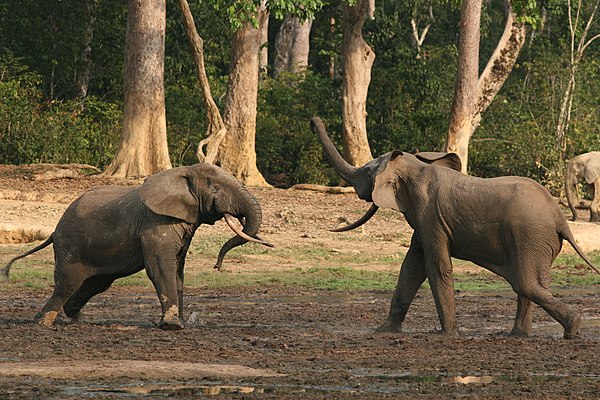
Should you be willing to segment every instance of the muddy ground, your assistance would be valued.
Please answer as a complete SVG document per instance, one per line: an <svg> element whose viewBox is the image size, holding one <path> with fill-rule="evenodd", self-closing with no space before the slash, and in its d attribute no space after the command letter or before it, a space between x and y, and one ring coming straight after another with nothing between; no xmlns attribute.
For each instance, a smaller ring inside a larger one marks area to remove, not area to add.
<svg viewBox="0 0 600 400"><path fill-rule="evenodd" d="M533 337L524 339L507 336L517 305L512 291L490 292L463 291L456 294L461 337L451 338L434 333L439 326L431 294L423 288L412 305L402 334L375 334L373 329L386 318L391 293L387 291L340 291L301 289L276 283L260 286L186 290L186 328L181 331L162 331L155 326L160 317L160 306L151 286L115 286L86 305L84 323L73 324L63 321L52 330L32 323L33 317L50 294L51 287L39 289L11 283L0 285L0 398L28 399L33 398L159 398L171 395L181 398L201 397L271 399L400 398L504 398L591 399L600 397L600 289L594 286L554 288L556 295L585 315L579 339L563 340L561 327L539 308L535 309ZM395 254L408 246L411 230L397 213L379 212L364 230L338 235L326 230L341 221L358 217L368 206L351 195L275 189L251 189L264 206L263 237L280 247L325 246L336 252L365 255ZM66 177L55 180L41 174L46 170L0 166L0 264L34 244L22 242L47 236L69 202L89 187L114 182L96 177ZM273 261L267 253L226 261L225 273L243 273L268 268L318 268L320 264L306 260ZM578 242L588 251L600 248L600 225L582 222L571 225ZM216 254L190 254L186 271L211 270ZM224 223L200 228L194 241L216 232L228 232ZM46 249L31 257L47 262L52 259L52 249ZM376 264L365 263L364 268L384 268Z"/></svg>

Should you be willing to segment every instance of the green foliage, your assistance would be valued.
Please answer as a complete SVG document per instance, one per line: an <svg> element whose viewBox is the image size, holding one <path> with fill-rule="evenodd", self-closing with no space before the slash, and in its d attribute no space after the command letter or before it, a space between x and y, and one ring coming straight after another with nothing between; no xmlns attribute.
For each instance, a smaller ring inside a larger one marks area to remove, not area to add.
<svg viewBox="0 0 600 400"><path fill-rule="evenodd" d="M374 154L379 155L394 149L399 149L410 152L440 149L443 145L452 96L457 52L455 45L450 43L444 47L425 46L422 50L421 54L417 54L416 48L402 38L409 35L408 30L398 30L398 26L406 26L407 22L402 10L395 13L380 15L367 26L367 37L377 51L377 55L372 72L372 79L367 100L369 140ZM440 17L440 26L451 22Z"/></svg>
<svg viewBox="0 0 600 400"><path fill-rule="evenodd" d="M0 163L16 164L46 162L61 163L85 163L93 165L103 166L112 159L115 149L113 144L118 142L120 111L116 105L99 101L93 97L87 97L85 104L76 101L58 100L42 103L43 94L38 87L42 77L32 72L10 53L0 54Z"/></svg>
<svg viewBox="0 0 600 400"><path fill-rule="evenodd" d="M82 39L86 26L85 7L92 0L0 1L0 163L81 162L103 167L111 160L119 140L123 85L123 49L126 25L126 2L115 0L95 1L96 17L91 48L92 67L87 100L82 104L71 99L72 88L81 66ZM415 1L377 3L375 20L366 22L363 33L376 54L367 103L367 127L373 155L379 155L396 148L408 151L439 150L444 145L455 80L460 3L453 0ZM484 116L470 146L470 174L487 177L511 174L528 176L542 183L556 195L561 193L563 164L554 146L557 115L567 78L569 31L565 1L554 0L543 3L548 13L543 32L530 30L517 66ZM337 178L323 158L322 149L307 123L314 114L322 117L340 150L342 5L355 2L337 0L332 2L276 0L268 2L271 16L281 18L290 12L315 17L311 35L310 72L300 75L282 75L277 79L265 78L260 82L256 146L258 167L273 184L284 186L300 183L335 183ZM196 163L195 148L204 136L208 122L177 0L167 0L167 29L165 63L165 81L169 150L174 165ZM189 1L204 46L206 68L215 102L223 110L229 68L232 27L255 16L259 0ZM586 49L586 54L578 68L577 83L565 158L599 148L600 138L600 48L598 40ZM493 0L482 8L480 68L484 66L503 30L503 1ZM420 29L429 21L431 26L419 53L412 41L410 17L418 18ZM537 18L537 4L535 0L512 2L522 16ZM279 23L271 19L269 41L273 44ZM598 25L593 23L588 38L597 33ZM434 19L428 13L431 4Z"/></svg>
<svg viewBox="0 0 600 400"><path fill-rule="evenodd" d="M329 166L323 160L323 152L322 147L309 127L309 119L313 116L319 116L330 125L340 124L339 105L340 87L330 80L308 72L304 74L280 74L277 79L266 78L262 81L259 93L256 146L258 168L279 185L287 186L297 183L329 183L330 179L325 171Z"/></svg>
<svg viewBox="0 0 600 400"><path fill-rule="evenodd" d="M238 30L246 23L252 23L254 27L258 27L257 13L261 5L261 0L214 0L209 3L215 10L224 12L229 22L232 31ZM288 14L294 14L299 16L302 21L313 17L315 13L322 7L324 1L318 0L272 0L267 2L267 9L276 19L282 19Z"/></svg>

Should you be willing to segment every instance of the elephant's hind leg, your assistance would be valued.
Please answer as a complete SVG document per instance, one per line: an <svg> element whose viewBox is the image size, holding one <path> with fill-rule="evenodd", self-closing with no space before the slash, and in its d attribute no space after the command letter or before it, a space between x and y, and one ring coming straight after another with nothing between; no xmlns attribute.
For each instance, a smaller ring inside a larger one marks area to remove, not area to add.
<svg viewBox="0 0 600 400"><path fill-rule="evenodd" d="M52 294L35 318L38 323L42 325L49 326L53 325L59 312L65 303L73 294L77 292L89 275L84 273L83 268L79 265L71 265L64 267L56 267L54 275L55 287ZM73 273L77 271L80 273ZM66 274L64 271L68 271Z"/></svg>
<svg viewBox="0 0 600 400"><path fill-rule="evenodd" d="M534 284L529 283L529 287L525 287L518 289L518 295L526 297L540 306L559 323L564 327L564 338L570 339L577 336L582 320L581 315L572 309L571 307L555 298L548 289L547 289L536 283Z"/></svg>
<svg viewBox="0 0 600 400"><path fill-rule="evenodd" d="M92 297L107 290L112 284L116 278L114 275L99 275L97 276L93 276L87 279L82 285L68 300L64 305L63 308L66 315L71 318L77 318L80 311Z"/></svg>
<svg viewBox="0 0 600 400"><path fill-rule="evenodd" d="M518 295L517 313L515 318L514 325L510 334L514 336L530 336L532 331L532 325L533 303L527 298L521 295Z"/></svg>

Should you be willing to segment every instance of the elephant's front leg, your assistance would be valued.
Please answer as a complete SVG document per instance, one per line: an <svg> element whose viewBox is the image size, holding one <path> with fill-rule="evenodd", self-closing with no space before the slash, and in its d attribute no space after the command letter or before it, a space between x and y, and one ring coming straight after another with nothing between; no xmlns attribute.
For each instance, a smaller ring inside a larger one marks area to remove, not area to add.
<svg viewBox="0 0 600 400"><path fill-rule="evenodd" d="M425 269L431 288L441 326L441 330L443 334L452 335L457 335L456 308L455 304L454 291L451 260L449 250L445 244L436 243L435 247L425 251L426 256Z"/></svg>
<svg viewBox="0 0 600 400"><path fill-rule="evenodd" d="M180 321L184 321L184 295L183 291L184 285L184 267L182 262L177 271L177 291L178 297L179 317Z"/></svg>
<svg viewBox="0 0 600 400"><path fill-rule="evenodd" d="M160 329L173 330L182 329L183 325L180 316L178 288L177 265L177 259L175 254L170 256L160 249L144 250L144 255L146 266L146 271L156 290L162 309L162 318L159 324Z"/></svg>
<svg viewBox="0 0 600 400"><path fill-rule="evenodd" d="M424 258L422 249L416 246L411 245L406 255L401 267L397 284L391 303L389 315L386 321L375 330L378 332L400 332L402 328L402 324L410 306L419 288L425 280L426 276L424 266Z"/></svg>

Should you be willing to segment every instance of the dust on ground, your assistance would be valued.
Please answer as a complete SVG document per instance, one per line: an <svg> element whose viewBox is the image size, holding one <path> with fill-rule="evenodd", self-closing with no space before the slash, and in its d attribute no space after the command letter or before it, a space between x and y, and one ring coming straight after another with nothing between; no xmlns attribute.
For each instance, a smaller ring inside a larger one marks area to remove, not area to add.
<svg viewBox="0 0 600 400"><path fill-rule="evenodd" d="M513 292L457 292L457 312L462 335L454 339L434 333L439 326L434 303L429 290L421 289L411 307L402 334L374 334L374 330L387 316L391 292L363 291L345 292L301 289L278 285L208 289L185 289L187 327L180 332L162 331L155 326L160 317L160 306L153 290L148 287L116 286L92 299L84 310L84 323L60 323L52 330L32 323L33 317L50 294L51 289L16 288L7 283L0 288L0 397L4 398L161 398L170 394L180 398L210 397L223 398L329 399L344 398L508 398L587 399L600 397L600 290L596 287L555 288L558 297L585 315L579 339L563 340L561 327L537 306L534 314L534 337L523 339L507 336L517 306ZM351 254L370 255L394 254L409 245L411 230L398 213L381 211L361 230L340 234L327 229L359 217L369 206L352 195L276 189L250 189L260 200L264 210L263 237L279 246L316 245ZM54 227L67 205L87 188L105 184L138 184L91 176L44 176L49 168L0 166L0 236L1 264L29 246L18 242L43 239ZM578 242L587 251L600 248L600 225L583 222L570 224ZM267 264L272 268L294 268L293 264L276 265L261 256L252 256L251 261L228 266L243 272ZM201 227L194 240L203 240L201 235L229 231L223 222L210 227ZM211 269L214 255L186 264L186 269ZM51 248L40 252L40 257L53 258ZM584 221L590 215L582 210L580 216ZM564 251L572 251L566 243ZM379 268L369 264L363 268Z"/></svg>

